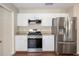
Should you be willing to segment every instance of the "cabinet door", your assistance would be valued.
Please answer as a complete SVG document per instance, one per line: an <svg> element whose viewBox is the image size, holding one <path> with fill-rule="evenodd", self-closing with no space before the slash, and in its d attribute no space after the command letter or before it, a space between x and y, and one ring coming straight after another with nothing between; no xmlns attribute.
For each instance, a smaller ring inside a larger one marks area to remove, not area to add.
<svg viewBox="0 0 79 59"><path fill-rule="evenodd" d="M27 37L25 36L16 36L15 39L15 47L16 51L27 51Z"/></svg>
<svg viewBox="0 0 79 59"><path fill-rule="evenodd" d="M18 14L17 17L17 26L28 26L28 15L26 14Z"/></svg>
<svg viewBox="0 0 79 59"><path fill-rule="evenodd" d="M46 15L42 17L42 26L52 26L52 18L48 15Z"/></svg>
<svg viewBox="0 0 79 59"><path fill-rule="evenodd" d="M43 51L54 51L54 35L50 35L48 36L43 36Z"/></svg>

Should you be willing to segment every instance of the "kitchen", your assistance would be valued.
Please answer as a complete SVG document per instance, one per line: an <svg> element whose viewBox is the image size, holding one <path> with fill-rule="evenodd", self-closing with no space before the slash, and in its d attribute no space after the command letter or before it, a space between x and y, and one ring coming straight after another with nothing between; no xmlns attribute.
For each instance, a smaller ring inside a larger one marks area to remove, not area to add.
<svg viewBox="0 0 79 59"><path fill-rule="evenodd" d="M66 13L66 12L65 10L64 12L65 8L73 7L71 6L75 4L64 5L64 4L55 4L55 5L52 3L45 3L47 4L41 3L24 3L26 4L22 3L24 4L18 3L20 4L15 3L12 5L16 6L19 10L18 14L17 12L16 26L16 30L14 38L15 38L14 45L15 53L16 57L18 55L23 55L21 54L27 55L28 53L28 57L30 55L34 55L33 53L35 53L35 55L39 55L41 54L39 53L44 53L50 56L51 55L60 55L62 52L62 54L67 52L68 56L69 54L71 55L76 54L76 43L77 43L76 38L77 34L76 36L77 32L76 34L76 21L73 20L77 20L76 17L70 17L70 14ZM75 35L70 36L73 31ZM67 40L66 42L66 39L70 39L70 41ZM72 39L72 36L74 36L74 39ZM61 11L61 10L63 7L63 11ZM64 44L68 44L67 46ZM54 7L51 6L54 5ZM61 6L62 5L64 6L61 7ZM74 24L71 23L75 22L74 23ZM72 27L75 26L75 28ZM67 49L65 48L69 48L69 49ZM61 5L60 6L59 6L57 5ZM69 25L66 24L71 24ZM74 30L71 29L73 28ZM70 48L68 47L72 47ZM74 47L75 49L73 49ZM71 21L72 20L74 21ZM70 42L71 41L73 42Z"/></svg>

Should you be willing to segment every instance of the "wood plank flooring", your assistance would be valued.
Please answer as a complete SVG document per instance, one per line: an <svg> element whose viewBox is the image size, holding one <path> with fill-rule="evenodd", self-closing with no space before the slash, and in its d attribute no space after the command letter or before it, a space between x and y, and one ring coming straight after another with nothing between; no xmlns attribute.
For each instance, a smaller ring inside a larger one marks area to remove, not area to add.
<svg viewBox="0 0 79 59"><path fill-rule="evenodd" d="M53 52L16 52L15 56L55 56L57 55Z"/></svg>
<svg viewBox="0 0 79 59"><path fill-rule="evenodd" d="M31 52L21 51L17 51L14 56L79 56L79 55L67 54L60 54L58 55L54 52Z"/></svg>

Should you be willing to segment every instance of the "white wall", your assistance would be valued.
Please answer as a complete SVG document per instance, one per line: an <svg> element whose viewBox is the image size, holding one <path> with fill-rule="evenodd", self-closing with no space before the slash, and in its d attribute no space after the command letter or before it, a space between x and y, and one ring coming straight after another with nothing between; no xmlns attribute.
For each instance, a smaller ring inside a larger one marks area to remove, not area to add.
<svg viewBox="0 0 79 59"><path fill-rule="evenodd" d="M75 5L73 9L73 16L77 17L77 52L79 55L79 5Z"/></svg>
<svg viewBox="0 0 79 59"><path fill-rule="evenodd" d="M68 15L73 16L73 7L75 6L71 6L69 7L64 9L64 12L70 14Z"/></svg>
<svg viewBox="0 0 79 59"><path fill-rule="evenodd" d="M64 13L64 10L63 9L55 8L37 8L39 9L35 8L29 8L27 9L21 9L20 8L19 13Z"/></svg>

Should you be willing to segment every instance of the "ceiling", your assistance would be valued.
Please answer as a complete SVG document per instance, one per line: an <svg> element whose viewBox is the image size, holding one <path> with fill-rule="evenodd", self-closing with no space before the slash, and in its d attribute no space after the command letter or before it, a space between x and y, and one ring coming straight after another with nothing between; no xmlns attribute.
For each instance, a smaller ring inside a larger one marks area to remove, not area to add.
<svg viewBox="0 0 79 59"><path fill-rule="evenodd" d="M48 4L44 3L13 3L13 5L17 7L19 9L32 8L64 8L69 7L74 5L74 3L46 3Z"/></svg>

